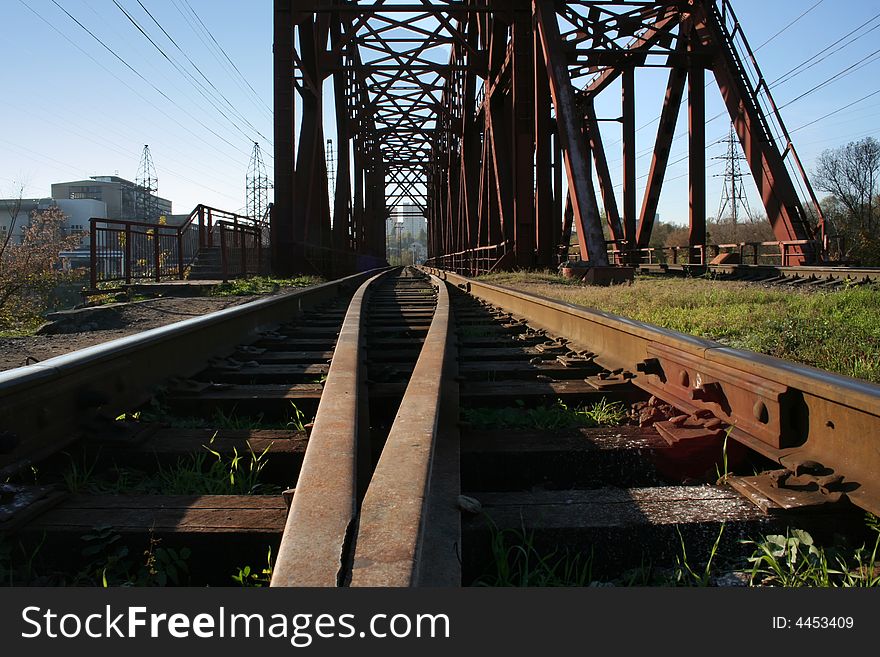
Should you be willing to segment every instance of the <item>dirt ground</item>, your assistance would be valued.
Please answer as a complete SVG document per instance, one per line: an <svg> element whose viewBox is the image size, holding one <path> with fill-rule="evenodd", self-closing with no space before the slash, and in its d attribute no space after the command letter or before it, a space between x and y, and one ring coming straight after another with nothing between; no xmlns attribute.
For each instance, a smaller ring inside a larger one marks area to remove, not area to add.
<svg viewBox="0 0 880 657"><path fill-rule="evenodd" d="M23 366L146 330L184 320L245 303L257 299L260 295L231 297L165 297L129 303L110 304L80 311L69 311L54 315L54 320L40 329L40 334L26 337L0 338L0 371Z"/></svg>

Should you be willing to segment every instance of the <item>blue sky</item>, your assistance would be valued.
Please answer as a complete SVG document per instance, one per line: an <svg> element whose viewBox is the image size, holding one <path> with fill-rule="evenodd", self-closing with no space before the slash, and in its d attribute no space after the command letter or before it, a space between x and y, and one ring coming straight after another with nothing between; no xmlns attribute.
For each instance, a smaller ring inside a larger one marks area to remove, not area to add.
<svg viewBox="0 0 880 657"><path fill-rule="evenodd" d="M234 211L244 207L245 174L254 140L260 142L272 175L272 3L268 1L200 0L52 0L3 0L0 6L4 99L0 106L0 196L12 195L24 183L26 196L47 196L51 182L112 173L134 179L143 145L149 143L158 174L160 195L173 200L175 212L187 212L199 201ZM880 88L880 0L734 0L734 6L753 49L758 47L757 58L767 80L775 80L864 23L864 27L826 53L827 59L772 90L806 168L810 171L821 151L868 135L879 137L880 94L859 101ZM638 150L652 147L666 73L648 70L637 75L637 99ZM687 180L685 163L671 164L660 207L661 219L680 223L686 220ZM710 159L708 210L713 215L718 204L723 162ZM605 123L603 129L613 174L619 177L619 127ZM597 106L600 116L619 116L619 91L612 87ZM182 74L133 25L116 3L125 9L187 75ZM708 143L726 135L728 123L723 116L707 125ZM723 109L714 82L707 91L707 115L711 117ZM807 90L853 65L854 69L819 90L787 105ZM674 143L671 162L684 154L688 141L683 137ZM64 8L115 53L114 55L63 12ZM647 174L650 156L638 160L638 177ZM801 130L796 129L854 102L851 106ZM708 158L723 155L724 145L709 147ZM686 131L686 115L681 114L678 131Z"/></svg>

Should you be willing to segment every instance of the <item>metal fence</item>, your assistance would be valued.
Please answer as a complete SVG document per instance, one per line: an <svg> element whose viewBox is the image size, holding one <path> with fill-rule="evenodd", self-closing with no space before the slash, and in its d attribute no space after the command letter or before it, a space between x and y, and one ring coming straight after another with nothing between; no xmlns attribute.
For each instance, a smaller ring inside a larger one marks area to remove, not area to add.
<svg viewBox="0 0 880 657"><path fill-rule="evenodd" d="M184 279L200 253L215 247L219 248L223 278L265 273L268 262L269 231L265 220L255 221L251 218L199 204L180 226L157 223L99 218L90 218L90 283L93 290L101 283L118 281L130 284L136 280Z"/></svg>

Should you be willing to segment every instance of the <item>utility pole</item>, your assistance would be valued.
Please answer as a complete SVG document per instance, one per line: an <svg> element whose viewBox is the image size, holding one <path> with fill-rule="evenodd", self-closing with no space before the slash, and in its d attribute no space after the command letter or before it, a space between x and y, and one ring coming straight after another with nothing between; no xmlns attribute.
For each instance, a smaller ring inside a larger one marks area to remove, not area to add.
<svg viewBox="0 0 880 657"><path fill-rule="evenodd" d="M333 139L327 139L325 149L325 158L326 164L330 205L331 223L333 218L336 183L336 168L335 164L336 160L333 148Z"/></svg>
<svg viewBox="0 0 880 657"><path fill-rule="evenodd" d="M272 186L269 180L263 160L260 147L258 142L254 142L254 146L251 157L246 177L246 214L256 222L261 222L265 215L269 202L269 190Z"/></svg>
<svg viewBox="0 0 880 657"><path fill-rule="evenodd" d="M713 158L725 160L724 184L717 217L720 222L724 217L724 212L729 208L735 237L736 237L740 205L744 209L747 217L751 219L751 211L745 194L742 180L746 174L742 173L740 162L746 159L740 154L738 148L739 140L731 123L729 137L721 142L727 144L727 151L725 155ZM714 177L721 177L721 173Z"/></svg>
<svg viewBox="0 0 880 657"><path fill-rule="evenodd" d="M143 149L135 184L135 214L137 219L146 222L156 222L159 216L158 197L158 181L149 146L145 145Z"/></svg>

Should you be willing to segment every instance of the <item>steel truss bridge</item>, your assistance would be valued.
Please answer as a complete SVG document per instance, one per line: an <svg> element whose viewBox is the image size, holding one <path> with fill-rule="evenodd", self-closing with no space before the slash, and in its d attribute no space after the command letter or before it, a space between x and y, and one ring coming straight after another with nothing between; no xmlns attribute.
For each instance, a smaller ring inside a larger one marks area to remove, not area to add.
<svg viewBox="0 0 880 657"><path fill-rule="evenodd" d="M429 263L470 275L499 269L553 267L571 256L596 267L637 263L649 243L682 102L687 106L690 262L704 258L706 239L706 92L713 77L730 116L769 222L791 265L816 264L826 259L825 221L759 65L728 0L603 1L495 0L402 1L274 0L275 201L272 216L272 264L277 274L311 271L337 276L385 262L385 224L399 205L412 205L427 218ZM608 88L620 89L620 111L623 188L619 196L613 186L596 101ZM644 108L654 102L660 116L644 197L637 197L635 103ZM664 97L637 97L636 68L669 69ZM328 193L325 139L337 145L335 196ZM324 125L327 116L335 116L335 135ZM568 248L574 230L579 247Z"/></svg>

